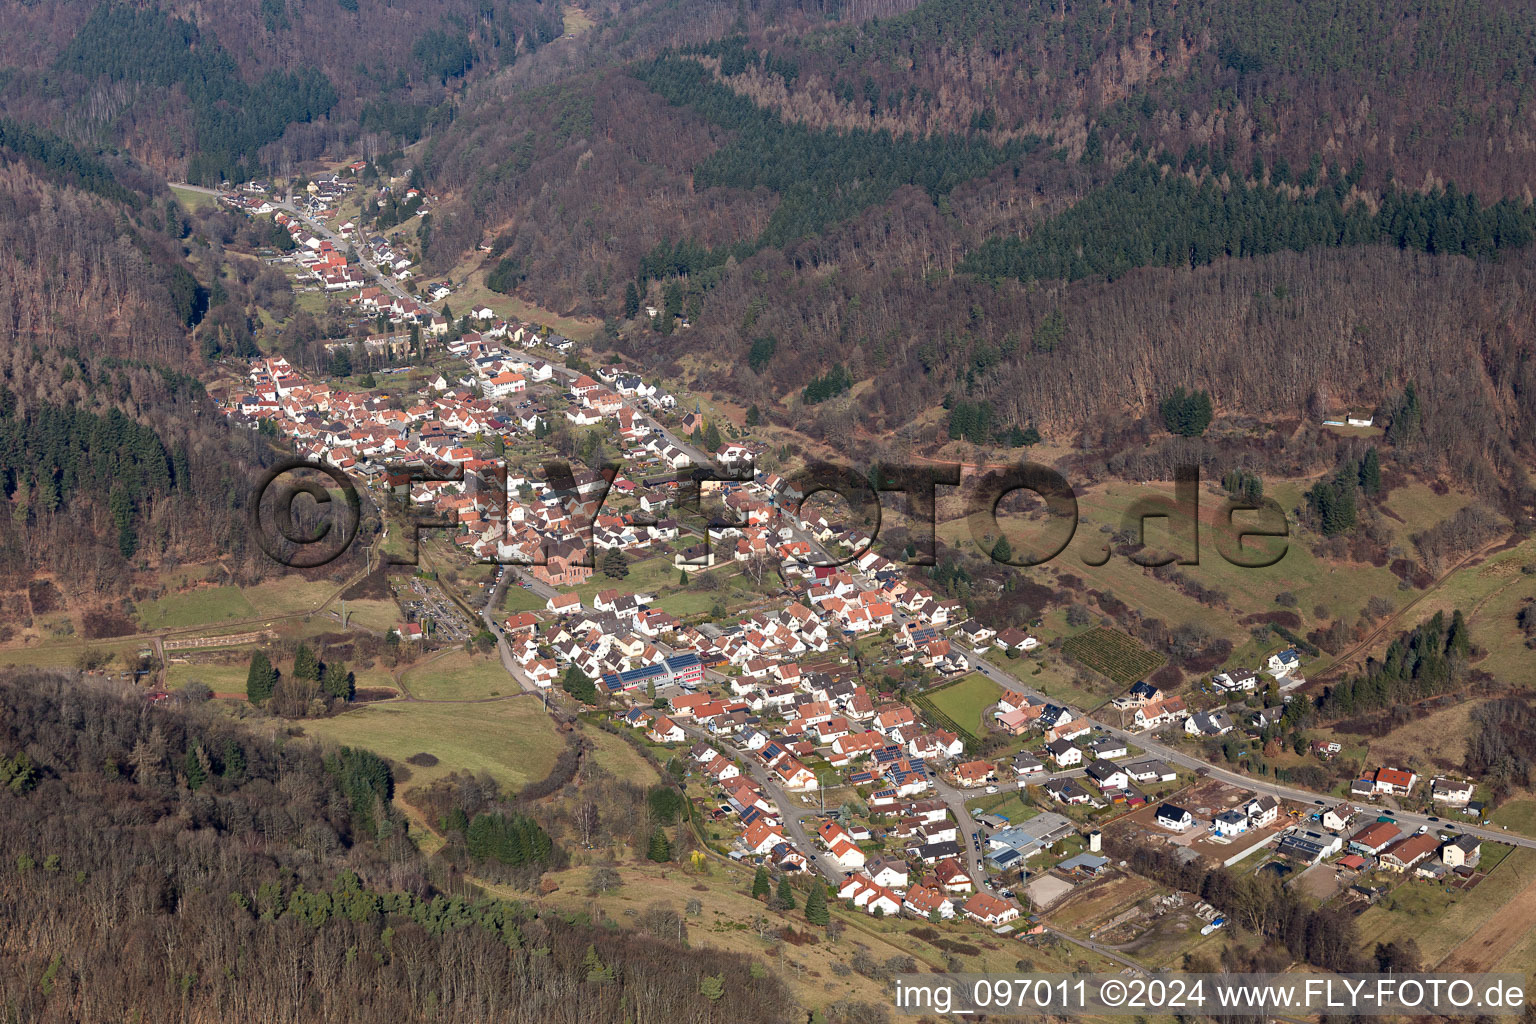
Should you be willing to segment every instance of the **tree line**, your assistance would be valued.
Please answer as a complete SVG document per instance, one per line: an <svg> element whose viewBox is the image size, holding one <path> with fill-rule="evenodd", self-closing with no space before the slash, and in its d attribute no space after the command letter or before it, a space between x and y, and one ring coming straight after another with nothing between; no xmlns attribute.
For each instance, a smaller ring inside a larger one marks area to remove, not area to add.
<svg viewBox="0 0 1536 1024"><path fill-rule="evenodd" d="M1457 608L1448 620L1442 611L1395 639L1380 659L1373 658L1368 661L1364 672L1325 689L1318 705L1320 713L1329 718L1339 718L1401 704L1408 704L1455 689L1463 681L1471 651L1471 640L1463 613Z"/></svg>
<svg viewBox="0 0 1536 1024"><path fill-rule="evenodd" d="M964 182L988 172L1025 148L1023 142L996 146L987 141L953 137L897 137L885 131L818 131L783 119L722 85L700 61L668 54L638 66L634 74L673 105L687 105L712 122L734 133L733 140L699 162L692 170L697 187L769 188L780 201L753 246L778 246L821 230L887 199L897 187L909 184L923 189L936 200Z"/></svg>
<svg viewBox="0 0 1536 1024"><path fill-rule="evenodd" d="M41 516L50 516L78 496L105 503L111 514L119 550L125 559L137 552L145 504L191 485L191 466L184 446L172 451L152 428L140 425L114 407L103 415L77 408L45 405L21 411L14 392L0 385L0 495L12 500L20 490L26 499L26 508Z"/></svg>
<svg viewBox="0 0 1536 1024"><path fill-rule="evenodd" d="M1024 237L992 238L967 256L960 269L986 277L1073 281L1090 276L1118 277L1140 266L1198 267L1221 257L1251 257L1279 251L1383 243L1424 252L1488 259L1505 250L1526 247L1536 231L1536 207L1506 198L1487 206L1452 185L1423 194L1391 189L1381 196L1374 216L1362 201L1349 201L1342 184L1297 197L1276 185L1237 178L1224 190L1209 173L1196 182L1162 162L1137 160L1122 170L1106 185Z"/></svg>
<svg viewBox="0 0 1536 1024"><path fill-rule="evenodd" d="M1356 931L1351 918L1331 910L1310 908L1297 894L1285 888L1267 874L1239 876L1224 868L1207 868L1198 859L1185 864L1166 849L1115 840L1108 847L1116 859L1126 858L1131 870L1169 887L1194 893L1220 910L1233 923L1284 947L1292 956L1329 971L1348 972L1361 969Z"/></svg>
<svg viewBox="0 0 1536 1024"><path fill-rule="evenodd" d="M131 189L119 183L112 169L95 156L88 154L73 144L43 129L9 119L0 119L0 149L8 150L29 160L38 170L59 183L77 187L131 207L139 206L143 198Z"/></svg>

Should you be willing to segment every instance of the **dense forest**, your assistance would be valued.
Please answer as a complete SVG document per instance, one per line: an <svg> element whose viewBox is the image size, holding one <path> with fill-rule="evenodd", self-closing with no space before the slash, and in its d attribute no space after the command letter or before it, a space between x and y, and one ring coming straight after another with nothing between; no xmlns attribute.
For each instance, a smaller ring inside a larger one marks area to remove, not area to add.
<svg viewBox="0 0 1536 1024"><path fill-rule="evenodd" d="M1457 609L1448 621L1442 612L1394 640L1380 659L1371 658L1362 674L1327 688L1319 702L1319 713L1329 717L1342 717L1413 702L1449 691L1464 680L1471 649L1471 639L1462 613Z"/></svg>
<svg viewBox="0 0 1536 1024"><path fill-rule="evenodd" d="M932 0L889 18L824 26L791 17L778 33L752 27L629 64L552 77L529 89L517 76L475 96L437 137L423 171L451 199L435 213L427 258L442 268L493 238L495 284L552 308L605 316L615 347L666 374L689 352L705 361L697 380L841 450L944 443L1014 446L1038 437L1117 449L1158 436L1158 404L1179 387L1211 397L1210 444L1220 444L1224 421L1312 422L1343 405L1390 411L1406 380L1417 383L1416 427L1391 439L1413 465L1443 469L1509 508L1527 501L1532 339L1519 312L1533 297L1522 259L1536 220L1519 168L1532 112L1520 102L1536 34L1532 13L1508 1L1366 5L1300 0L1279 5L1114 3L1063 10L1050 1ZM1456 123L1437 135L1445 94L1457 97Z"/></svg>
<svg viewBox="0 0 1536 1024"><path fill-rule="evenodd" d="M282 137L289 124L310 122L329 113L339 98L327 76L309 67L293 73L270 71L254 85L246 85L232 56L211 36L205 39L194 24L156 10L104 4L93 12L55 63L56 68L90 79L182 88L191 106L195 150L187 169L188 180L213 185L224 179L242 181L260 172L256 157L261 147Z"/></svg>
<svg viewBox="0 0 1536 1024"><path fill-rule="evenodd" d="M755 244L779 247L882 202L900 185L919 187L934 200L1017 154L1025 144L992 145L988 140L938 135L920 138L894 137L888 132L856 130L830 133L788 123L719 83L708 69L696 60L664 56L636 70L637 77L671 103L690 106L715 125L732 132L732 141L695 165L693 173L695 188L767 188L781 200Z"/></svg>
<svg viewBox="0 0 1536 1024"><path fill-rule="evenodd" d="M147 560L197 560L222 551L236 575L255 580L271 567L247 535L243 511L253 479L272 454L263 438L229 429L192 372L200 365L200 348L187 329L209 315L211 290L189 269L179 237L185 228L169 199L153 199L123 184L111 168L60 143L7 131L0 147L0 406L0 486L7 508L0 520L0 587L22 587L39 570L53 574L61 591L71 600L125 592L133 579L128 569ZM231 298L221 296L220 323L226 323ZM249 289L233 279L229 291L244 297ZM200 271L218 264L204 258ZM117 201L127 190L134 202Z"/></svg>
<svg viewBox="0 0 1536 1024"><path fill-rule="evenodd" d="M2 0L0 14L9 30L0 41L0 114L60 128L74 141L119 142L164 174L201 182L293 170L296 161L318 157L330 147L386 152L394 141L414 142L428 126L448 121L452 88L467 79L492 74L561 35L562 7L553 0L438 0L377 6L357 0L277 0L186 8L136 5L110 0Z"/></svg>
<svg viewBox="0 0 1536 1024"><path fill-rule="evenodd" d="M170 1022L249 1020L568 1022L623 1019L691 1024L722 1020L782 1024L805 1019L779 981L735 955L682 947L648 935L539 912L527 904L483 899L455 872L421 858L407 835L407 821L388 805L389 765L363 750L322 750L307 741L258 739L229 717L194 705L144 706L142 695L57 674L12 671L0 680L0 798L8 827L0 833L0 867L7 893L0 951L0 992L14 1016L35 1021L149 1019Z"/></svg>
<svg viewBox="0 0 1536 1024"><path fill-rule="evenodd" d="M1343 203L1356 182L1333 165L1320 190L1294 199L1275 185L1238 180L1225 190L1209 175L1197 182L1164 164L1137 161L1127 166L1112 181L1060 215L1033 229L1026 238L992 239L967 256L960 269L990 277L1073 281L1089 276L1118 277L1138 266L1198 267L1222 257L1251 257L1280 251L1383 243L1406 249L1484 259L1530 244L1536 224L1536 208L1507 199L1485 206L1473 195L1460 193L1453 185L1421 195L1394 190L1379 198L1374 216L1362 201Z"/></svg>

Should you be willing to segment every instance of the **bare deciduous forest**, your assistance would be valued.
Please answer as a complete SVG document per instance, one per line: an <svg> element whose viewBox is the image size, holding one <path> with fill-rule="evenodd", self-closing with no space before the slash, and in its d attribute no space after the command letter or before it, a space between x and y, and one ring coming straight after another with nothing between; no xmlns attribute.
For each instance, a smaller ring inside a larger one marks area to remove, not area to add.
<svg viewBox="0 0 1536 1024"><path fill-rule="evenodd" d="M42 1021L141 1019L171 1022L251 1020L582 1022L625 1019L693 1024L723 1019L780 1024L802 1018L779 982L733 955L678 946L650 936L537 913L525 905L484 900L418 855L397 812L388 809L379 771L362 752L322 751L307 741L259 741L227 717L202 708L148 707L140 694L33 671L13 671L0 678L0 748L4 777L0 862L6 889L0 979L12 1019Z"/></svg>

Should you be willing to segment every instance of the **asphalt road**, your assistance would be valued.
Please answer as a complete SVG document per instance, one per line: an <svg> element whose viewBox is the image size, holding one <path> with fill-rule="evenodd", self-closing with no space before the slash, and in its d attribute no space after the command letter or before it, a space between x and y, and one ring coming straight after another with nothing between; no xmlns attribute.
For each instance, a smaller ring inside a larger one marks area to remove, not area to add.
<svg viewBox="0 0 1536 1024"><path fill-rule="evenodd" d="M320 238L331 242L341 248L349 243L333 232L321 222L298 209L290 200L267 195L267 200L277 209L296 217ZM382 272L364 256L359 248L357 252L360 265L373 277L378 285L394 296L413 301L424 301L410 295L389 275ZM172 187L215 197L223 195L224 191L183 183L172 182Z"/></svg>
<svg viewBox="0 0 1536 1024"><path fill-rule="evenodd" d="M492 589L480 613L487 628L496 638L499 656L505 670L524 690L535 693L542 692L527 674L513 656L500 621L499 609L502 596L512 577L512 571L506 571Z"/></svg>
<svg viewBox="0 0 1536 1024"><path fill-rule="evenodd" d="M1267 795L1297 804L1334 806L1341 801L1338 797L1293 786L1287 786L1211 764L1190 753L1165 744L1147 733L1132 733L1101 722L1105 733L1142 748L1149 754L1170 763L1195 771L1234 787L1258 795ZM1432 828L1455 827L1458 832L1473 835L1485 840L1536 849L1536 840L1497 829L1467 824L1454 819L1455 811L1440 816L1441 822L1431 822L1428 815L1381 808L1384 813L1389 813L1400 823L1416 829L1421 826ZM1043 698L1044 694L1038 693L961 645L956 644L976 669L1001 686ZM1083 715L1079 709L1070 708L1077 717Z"/></svg>

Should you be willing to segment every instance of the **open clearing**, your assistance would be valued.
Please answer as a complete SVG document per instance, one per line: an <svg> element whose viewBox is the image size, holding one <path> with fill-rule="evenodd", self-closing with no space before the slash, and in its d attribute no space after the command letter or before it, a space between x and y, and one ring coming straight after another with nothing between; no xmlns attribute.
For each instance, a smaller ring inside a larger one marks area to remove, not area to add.
<svg viewBox="0 0 1536 1024"><path fill-rule="evenodd" d="M984 675L972 674L957 682L929 692L928 696L937 709L974 737L983 737L986 733L981 717L985 709L996 702L1001 695L1001 689Z"/></svg>
<svg viewBox="0 0 1536 1024"><path fill-rule="evenodd" d="M213 206L216 201L214 197L207 194L189 189L170 186L170 190L181 205L192 211Z"/></svg>
<svg viewBox="0 0 1536 1024"><path fill-rule="evenodd" d="M1508 800L1493 813L1492 819L1496 824L1508 827L1510 831L1530 836L1536 834L1536 798L1527 796Z"/></svg>
<svg viewBox="0 0 1536 1024"><path fill-rule="evenodd" d="M407 787L423 784L451 773L455 769L487 773L507 787L518 788L547 774L564 743L539 701L529 698L516 698L475 705L391 701L370 705L332 718L304 721L303 728L308 735L346 745L364 747L402 763L419 751L435 755L441 763L429 768L410 766Z"/></svg>
<svg viewBox="0 0 1536 1024"><path fill-rule="evenodd" d="M520 686L506 671L497 657L470 653L457 649L408 669L402 676L402 682L412 697L427 701L462 701L513 694L520 690Z"/></svg>
<svg viewBox="0 0 1536 1024"><path fill-rule="evenodd" d="M623 738L596 728L583 728L584 734L592 740L594 747L591 756L595 763L615 777L629 781L638 785L648 786L658 781L658 774L633 746Z"/></svg>
<svg viewBox="0 0 1536 1024"><path fill-rule="evenodd" d="M1433 711L1383 736L1369 740L1369 758L1373 763L1394 764L1422 763L1425 758L1447 761L1452 763L1459 762L1465 754L1465 741L1470 729L1470 713L1485 701L1469 701ZM1360 737L1356 734L1328 732L1328 736L1346 745L1360 743Z"/></svg>
<svg viewBox="0 0 1536 1024"><path fill-rule="evenodd" d="M1038 971L1069 971L1086 961L1090 970L1110 970L1109 961L1076 946L1030 947L1014 939L997 937L967 924L932 925L905 918L876 919L860 912L845 911L835 899L828 902L831 912L848 926L837 940L826 939L824 930L807 924L801 910L780 915L749 896L752 870L710 859L704 875L675 864L634 863L618 866L622 887L600 895L590 895L586 887L592 868L587 864L545 876L558 883L559 889L536 900L539 905L567 912L588 912L598 921L605 916L629 926L650 906L659 905L685 916L688 942L751 955L781 974L802 1003L819 1007L848 997L885 1005L890 999L889 986L854 972L832 971L831 963L847 964L862 945L880 963L894 957L915 956L920 968L943 969L946 952L910 933L915 929L933 927L939 941L956 941L976 949L958 954L964 970L997 973L1013 971L1019 957L1029 957ZM820 941L804 945L777 942L779 929L787 926L816 935ZM528 894L487 885L494 894L525 900ZM767 920L762 936L752 922L761 914ZM697 915L686 915L689 900L698 900ZM805 889L797 890L797 902L803 907Z"/></svg>
<svg viewBox="0 0 1536 1024"><path fill-rule="evenodd" d="M231 586L199 588L169 595L156 600L143 602L137 606L139 622L145 631L179 628L253 618L261 614L240 588Z"/></svg>

